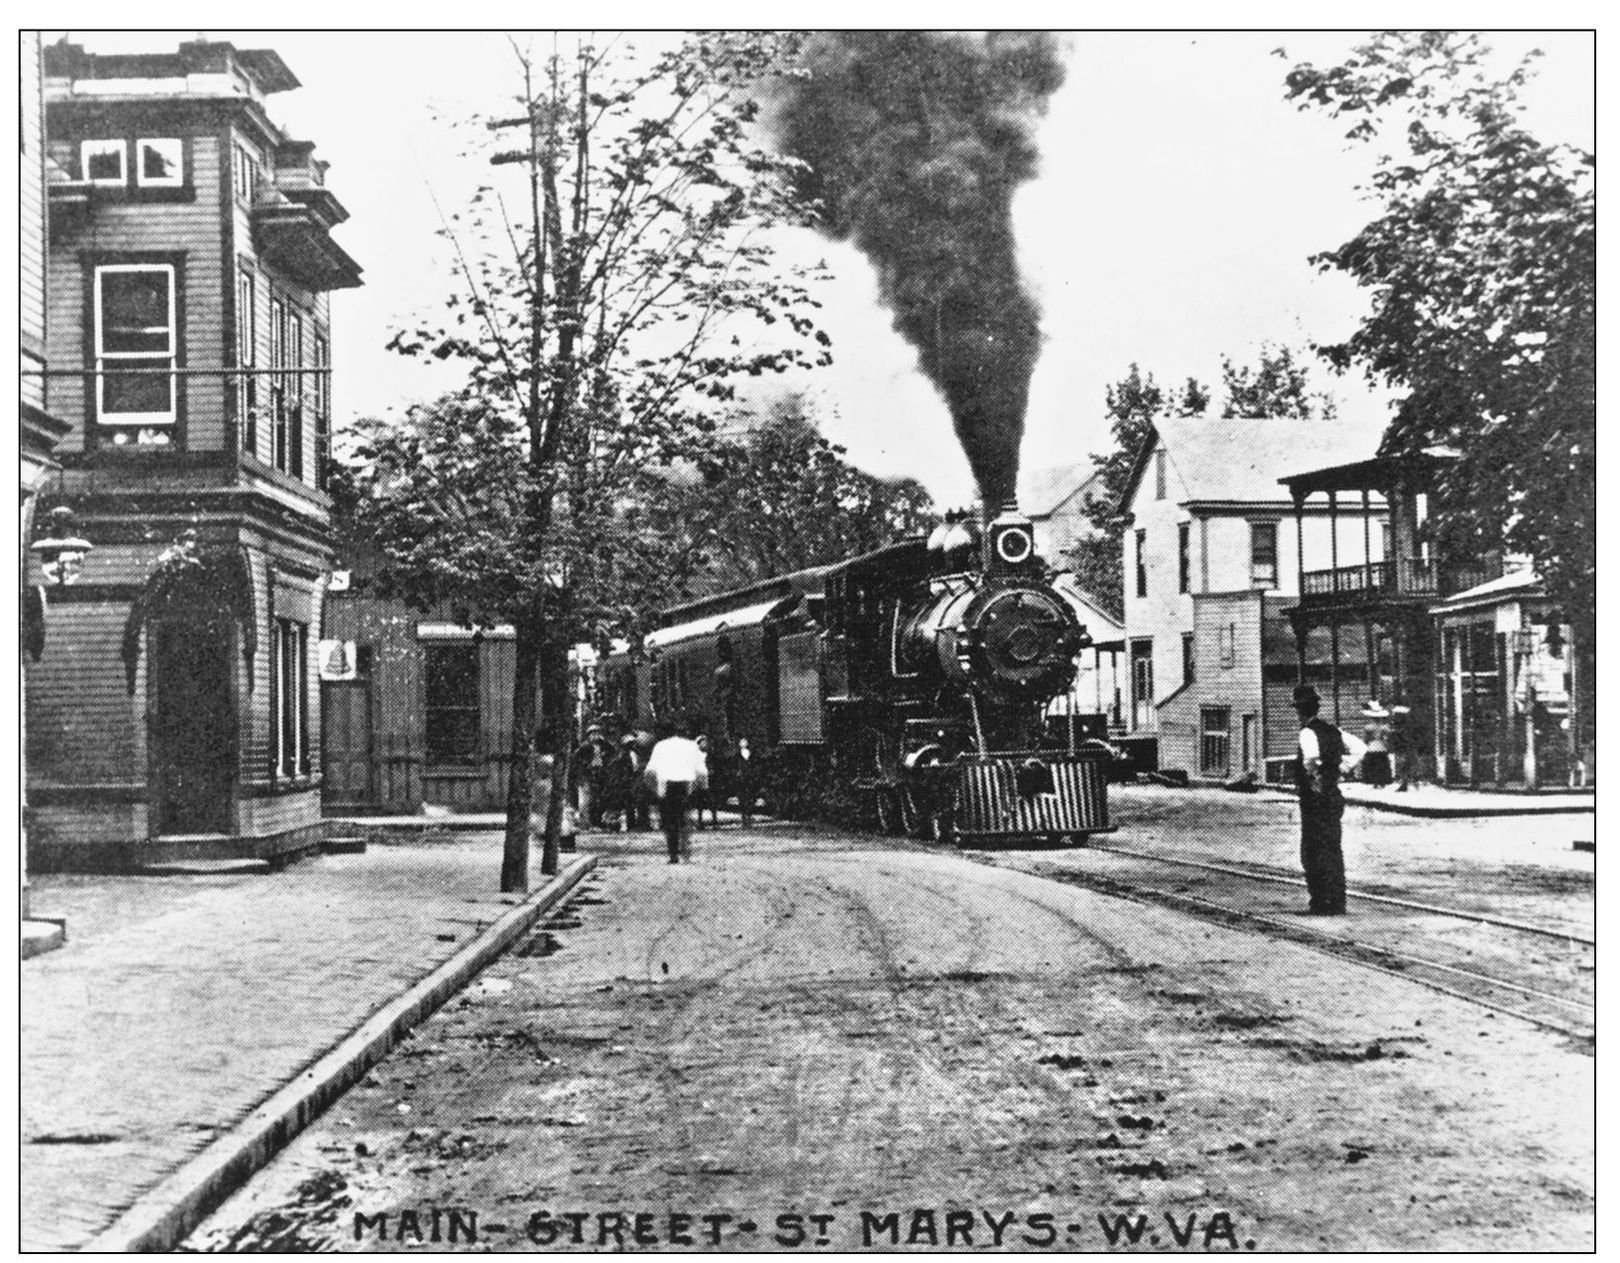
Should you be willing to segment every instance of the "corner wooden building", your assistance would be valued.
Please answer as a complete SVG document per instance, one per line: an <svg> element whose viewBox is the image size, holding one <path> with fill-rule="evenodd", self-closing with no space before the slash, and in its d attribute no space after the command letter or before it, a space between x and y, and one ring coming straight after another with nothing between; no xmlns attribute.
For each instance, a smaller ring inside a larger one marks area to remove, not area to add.
<svg viewBox="0 0 1620 1263"><path fill-rule="evenodd" d="M308 142L289 137L268 117L268 98L299 83L275 51L197 40L160 55L98 55L66 41L45 49L49 246L46 391L51 411L74 427L57 454L63 472L41 500L70 505L92 549L77 584L50 589L52 649L31 672L27 722L33 860L39 867L114 866L186 856L270 855L307 845L318 837L320 720L314 656L331 562L326 468L331 419L329 292L360 284L360 269L330 235L346 216Z"/></svg>

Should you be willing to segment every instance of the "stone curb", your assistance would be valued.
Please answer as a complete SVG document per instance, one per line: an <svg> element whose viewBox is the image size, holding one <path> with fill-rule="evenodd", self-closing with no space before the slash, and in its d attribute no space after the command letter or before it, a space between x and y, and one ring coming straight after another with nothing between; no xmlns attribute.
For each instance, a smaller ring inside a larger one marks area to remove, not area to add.
<svg viewBox="0 0 1620 1263"><path fill-rule="evenodd" d="M230 1130L141 1197L110 1226L80 1247L80 1252L145 1253L169 1251L387 1053L413 1027L432 1013L567 895L596 865L596 856L573 859L545 887L497 919L457 953L384 1007Z"/></svg>

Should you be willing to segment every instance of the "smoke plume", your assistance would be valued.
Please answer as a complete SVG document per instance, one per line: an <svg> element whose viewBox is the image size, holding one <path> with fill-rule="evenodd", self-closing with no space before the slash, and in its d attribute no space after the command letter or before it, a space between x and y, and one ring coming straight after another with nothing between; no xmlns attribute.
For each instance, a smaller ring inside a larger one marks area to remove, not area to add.
<svg viewBox="0 0 1620 1263"><path fill-rule="evenodd" d="M1010 206L1017 187L1036 172L1035 124L1064 75L1054 38L1042 33L952 33L864 31L808 35L772 123L783 151L802 161L801 192L820 200L823 230L836 239L851 239L873 263L896 329L918 349L920 365L946 401L981 496L991 510L1014 496L1030 379L1039 350L1039 312L1018 274Z"/></svg>

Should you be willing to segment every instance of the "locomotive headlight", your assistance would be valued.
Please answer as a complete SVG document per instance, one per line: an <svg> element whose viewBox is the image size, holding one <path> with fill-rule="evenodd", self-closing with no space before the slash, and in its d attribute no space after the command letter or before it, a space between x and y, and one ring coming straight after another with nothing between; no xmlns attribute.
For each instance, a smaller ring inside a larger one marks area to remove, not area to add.
<svg viewBox="0 0 1620 1263"><path fill-rule="evenodd" d="M1001 530L995 541L995 551L1001 561L1011 565L1021 564L1031 556L1033 549L1032 533L1019 528Z"/></svg>
<svg viewBox="0 0 1620 1263"><path fill-rule="evenodd" d="M1015 574L1031 570L1034 559L1034 527L1030 519L1018 511L1015 504L1009 503L986 528L984 562L990 574Z"/></svg>

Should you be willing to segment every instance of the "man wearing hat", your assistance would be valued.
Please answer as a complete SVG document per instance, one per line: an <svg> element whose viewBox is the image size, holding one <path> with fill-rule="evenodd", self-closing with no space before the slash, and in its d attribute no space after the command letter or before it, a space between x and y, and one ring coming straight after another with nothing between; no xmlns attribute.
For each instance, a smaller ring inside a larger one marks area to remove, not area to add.
<svg viewBox="0 0 1620 1263"><path fill-rule="evenodd" d="M1365 744L1319 717L1320 699L1314 688L1303 683L1293 690L1294 705L1301 724L1295 768L1301 815L1301 860L1309 895L1309 913L1316 915L1342 915L1346 910L1345 880L1342 847L1342 821L1344 802L1339 786L1341 774L1354 768L1366 752Z"/></svg>

